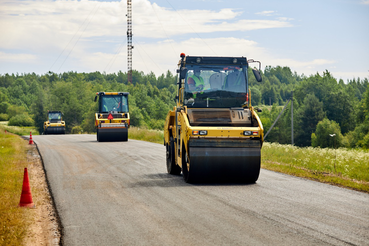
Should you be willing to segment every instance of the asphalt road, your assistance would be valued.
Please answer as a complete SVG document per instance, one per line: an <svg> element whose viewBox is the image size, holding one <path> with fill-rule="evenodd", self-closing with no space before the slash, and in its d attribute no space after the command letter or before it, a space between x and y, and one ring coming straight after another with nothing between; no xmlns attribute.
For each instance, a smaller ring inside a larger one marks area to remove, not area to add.
<svg viewBox="0 0 369 246"><path fill-rule="evenodd" d="M96 135L42 135L33 137L40 151L45 167L46 173L62 224L62 245L237 245L369 245L369 194L354 191L269 171L263 169L256 184L247 185L233 184L207 184L193 185L185 183L181 176L173 176L166 173L165 149L163 145L134 140L106 143L96 142Z"/></svg>

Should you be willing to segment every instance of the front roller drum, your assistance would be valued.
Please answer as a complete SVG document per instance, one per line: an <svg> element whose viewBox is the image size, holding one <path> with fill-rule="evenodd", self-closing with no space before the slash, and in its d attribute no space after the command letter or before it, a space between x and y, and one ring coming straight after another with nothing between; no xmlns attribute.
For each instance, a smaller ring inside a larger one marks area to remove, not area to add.
<svg viewBox="0 0 369 246"><path fill-rule="evenodd" d="M46 128L45 127L44 134L44 135L51 134L65 134L65 127L54 127L50 126Z"/></svg>
<svg viewBox="0 0 369 246"><path fill-rule="evenodd" d="M182 150L182 159L183 163L182 168L184 180L189 183L208 182L219 182L242 183L255 183L259 177L261 156L260 148L250 147L239 147L235 148L219 147L189 147L189 153L186 153L185 147Z"/></svg>
<svg viewBox="0 0 369 246"><path fill-rule="evenodd" d="M128 139L128 128L98 128L97 131L97 141L100 142L123 141L127 141Z"/></svg>

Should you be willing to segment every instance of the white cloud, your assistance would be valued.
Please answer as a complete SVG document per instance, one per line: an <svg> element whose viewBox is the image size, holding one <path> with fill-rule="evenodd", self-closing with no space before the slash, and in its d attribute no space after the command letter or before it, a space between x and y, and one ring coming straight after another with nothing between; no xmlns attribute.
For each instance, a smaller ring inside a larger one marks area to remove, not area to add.
<svg viewBox="0 0 369 246"><path fill-rule="evenodd" d="M231 9L223 9L219 11L201 10L183 10L175 11L160 7L154 3L152 5L145 0L142 0L137 2L133 7L138 12L133 22L134 28L134 35L142 37L164 38L181 34L196 33L231 32L232 31L246 31L269 28L274 28L289 27L293 25L284 20L241 20L234 22L234 18L240 15L240 12L236 12ZM150 32L147 31L149 28Z"/></svg>
<svg viewBox="0 0 369 246"><path fill-rule="evenodd" d="M119 61L116 53L123 49L119 48L126 38L126 1L122 0L118 2L80 1L69 1L65 0L45 1L18 0L3 3L0 12L0 25L1 29L0 42L0 50L10 53L6 50L13 50L24 55L6 55L14 60L18 59L26 61L34 60L36 57L43 61L43 71L64 69L69 65L68 70L76 71L80 67L85 70L102 70L101 61L112 59ZM133 21L134 39L151 38L164 39L156 43L152 43L150 47L155 50L157 45L168 43L172 50L175 43L174 38L182 34L191 34L197 38L199 33L246 31L261 29L290 27L288 20L258 20L236 19L241 13L228 8L217 11L203 10L174 10L161 7L147 0L134 0L133 5ZM212 49L219 52L219 48L211 44ZM123 71L125 66L120 66ZM78 67L70 67L74 64ZM196 47L196 43L191 44Z"/></svg>
<svg viewBox="0 0 369 246"><path fill-rule="evenodd" d="M369 5L369 0L361 0L361 3L367 5Z"/></svg>
<svg viewBox="0 0 369 246"><path fill-rule="evenodd" d="M0 51L0 62L9 63L15 63L13 62L20 63L30 63L34 62L38 60L37 56L29 54L19 54L5 53Z"/></svg>
<svg viewBox="0 0 369 246"><path fill-rule="evenodd" d="M0 10L0 30L2 34L0 40L0 73L9 72L28 72L45 73L50 70L57 72L69 71L88 72L97 71L116 72L120 70L126 71L127 65L126 42L126 1L117 2L79 1L68 1L64 0L50 1L29 1L10 1L3 3ZM280 66L288 66L294 71L308 75L324 71L327 65L335 64L335 61L324 58L305 61L283 58L273 55L273 51L268 50L251 39L229 37L199 38L200 33L238 32L254 30L291 27L290 18L280 17L274 20L258 20L240 19L241 12L226 8L218 11L202 10L188 10L184 9L176 11L162 7L147 0L134 0L133 5L133 30L134 36L133 69L147 73L153 71L157 76L169 70L174 72L179 58L179 54L183 52L189 55L216 56L246 56L261 61L263 65ZM4 71L3 64L10 62L27 63L31 66L25 66L30 71ZM262 11L258 15L276 15L277 11ZM18 54L12 54L10 50L15 50ZM182 39L177 39L180 34Z"/></svg>
<svg viewBox="0 0 369 246"><path fill-rule="evenodd" d="M135 47L133 51L133 66L135 70L142 71L148 73L152 71L158 75L165 73L168 69L174 73L177 67L180 53L185 53L186 55L217 56L244 56L250 59L261 61L263 70L266 65L275 66L286 66L290 67L292 71L296 71L300 74L310 75L324 72L328 65L337 63L333 60L323 59L316 59L308 61L301 61L285 58L276 57L268 50L259 46L259 44L251 40L235 38L218 38L208 39L192 38L180 42L176 42L170 39L166 42L146 43L135 43ZM86 57L83 62L90 63L85 66L95 66L95 70L99 70L98 64L108 64L114 57L114 55L95 54L95 58ZM124 50L116 56L115 63L106 70L107 73L116 72L126 67L126 50Z"/></svg>
<svg viewBox="0 0 369 246"><path fill-rule="evenodd" d="M78 40L84 40L94 37L126 36L126 2L122 0L121 2L75 1L57 0L59 1L22 1L8 2L2 5L0 12L1 17L1 25L0 48L7 49L13 49L22 47L30 50L64 48L69 42L74 43ZM135 0L133 4L133 24L135 37L168 38L180 34L243 31L270 28L290 27L288 20L233 20L241 14L231 9L222 9L218 11L202 10L183 10L175 11L161 7L155 3L151 4L148 0Z"/></svg>
<svg viewBox="0 0 369 246"><path fill-rule="evenodd" d="M259 12L255 13L258 15L265 16L272 16L276 14L276 11L261 11L263 12Z"/></svg>
<svg viewBox="0 0 369 246"><path fill-rule="evenodd" d="M336 63L337 62L333 60L323 59L316 59L308 61L295 60L286 58L283 58L267 57L265 61L267 65L276 66L286 66L290 67L292 71L296 71L300 74L304 74L308 76L312 74L316 74L317 72L321 72L325 71L326 68L327 70L327 65Z"/></svg>
<svg viewBox="0 0 369 246"><path fill-rule="evenodd" d="M354 77L355 79L360 78L362 81L362 79L367 78L369 79L369 72L362 72L358 71L344 72L339 71L335 72L336 71L332 72L332 76L338 80L341 79L343 79L344 82L347 82L347 80L352 80Z"/></svg>
<svg viewBox="0 0 369 246"><path fill-rule="evenodd" d="M281 17L276 18L280 21L284 21L285 22L295 20L293 18Z"/></svg>

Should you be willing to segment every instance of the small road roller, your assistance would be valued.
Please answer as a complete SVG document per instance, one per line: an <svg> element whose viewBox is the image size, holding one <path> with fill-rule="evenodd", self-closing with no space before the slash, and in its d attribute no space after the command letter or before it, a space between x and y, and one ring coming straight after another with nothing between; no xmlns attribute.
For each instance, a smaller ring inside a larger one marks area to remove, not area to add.
<svg viewBox="0 0 369 246"><path fill-rule="evenodd" d="M255 183L259 177L264 130L261 122L257 114L258 110L251 106L251 97L248 82L248 73L249 63L259 63L259 69L253 68L253 74L258 82L262 81L260 72L261 66L260 61L248 60L244 57L215 57L187 56L182 53L179 63L177 88L176 105L167 115L164 128L164 144L166 148L166 158L167 170L169 174L178 175L182 172L185 183L217 182Z"/></svg>
<svg viewBox="0 0 369 246"><path fill-rule="evenodd" d="M65 121L62 120L63 113L60 111L48 111L48 116L47 114L48 120L44 122L44 135L51 134L65 134L66 124L65 126Z"/></svg>
<svg viewBox="0 0 369 246"><path fill-rule="evenodd" d="M97 92L95 98L95 103L99 97L99 102L98 113L95 113L95 125L97 132L97 142L112 141L128 141L128 129L130 125L130 121L128 101L129 92Z"/></svg>

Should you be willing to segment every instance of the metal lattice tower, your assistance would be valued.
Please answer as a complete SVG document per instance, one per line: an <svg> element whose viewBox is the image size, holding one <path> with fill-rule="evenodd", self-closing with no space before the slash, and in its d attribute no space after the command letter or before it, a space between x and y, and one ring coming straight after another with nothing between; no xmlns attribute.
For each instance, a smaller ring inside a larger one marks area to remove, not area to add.
<svg viewBox="0 0 369 246"><path fill-rule="evenodd" d="M132 4L131 0L127 0L127 67L128 83L132 83L132 51L133 47L132 42Z"/></svg>

